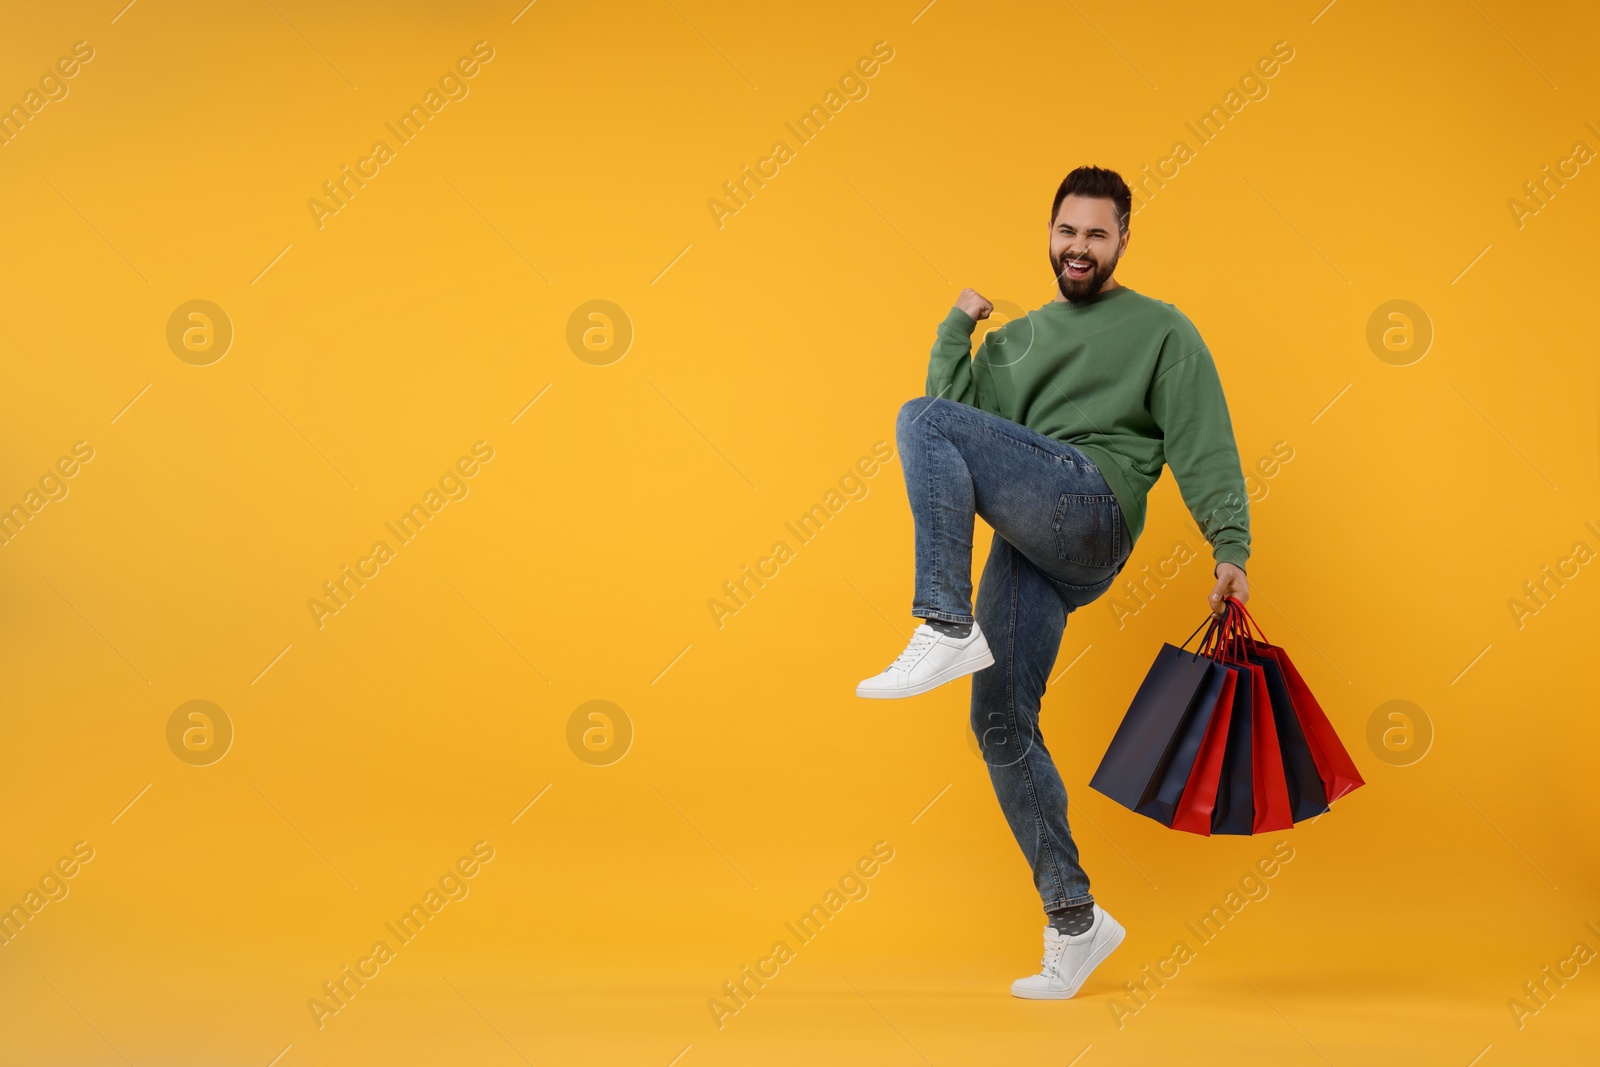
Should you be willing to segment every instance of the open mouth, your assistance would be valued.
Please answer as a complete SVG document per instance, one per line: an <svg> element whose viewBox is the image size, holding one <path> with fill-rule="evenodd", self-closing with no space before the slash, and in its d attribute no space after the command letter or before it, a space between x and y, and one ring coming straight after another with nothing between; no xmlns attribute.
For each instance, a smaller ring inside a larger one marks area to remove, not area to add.
<svg viewBox="0 0 1600 1067"><path fill-rule="evenodd" d="M1083 260L1066 260L1064 273L1069 279L1080 280L1087 277L1092 273L1093 265L1091 261Z"/></svg>

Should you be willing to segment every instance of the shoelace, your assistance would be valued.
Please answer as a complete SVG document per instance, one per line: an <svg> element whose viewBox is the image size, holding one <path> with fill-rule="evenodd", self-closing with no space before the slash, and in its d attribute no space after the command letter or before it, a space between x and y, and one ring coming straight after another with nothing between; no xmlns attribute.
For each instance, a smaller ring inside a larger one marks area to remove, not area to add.
<svg viewBox="0 0 1600 1067"><path fill-rule="evenodd" d="M1055 940L1047 940L1046 943L1041 974L1051 977L1058 976L1060 961L1067 943L1063 937Z"/></svg>
<svg viewBox="0 0 1600 1067"><path fill-rule="evenodd" d="M915 631L909 645L892 664L890 670L906 669L918 659L927 647L938 640L939 633L923 623Z"/></svg>

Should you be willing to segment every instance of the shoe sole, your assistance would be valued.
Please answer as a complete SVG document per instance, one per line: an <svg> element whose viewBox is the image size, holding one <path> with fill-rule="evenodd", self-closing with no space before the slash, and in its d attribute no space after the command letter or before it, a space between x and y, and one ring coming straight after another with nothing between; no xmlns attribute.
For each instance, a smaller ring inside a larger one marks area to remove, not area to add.
<svg viewBox="0 0 1600 1067"><path fill-rule="evenodd" d="M991 650L986 649L982 659L974 662L954 665L933 678L911 687L890 690L874 689L866 689L859 685L856 690L856 695L863 698L886 699L896 699L922 694L965 675L981 670L993 665L995 661Z"/></svg>
<svg viewBox="0 0 1600 1067"><path fill-rule="evenodd" d="M1089 976L1124 940L1126 931L1119 923L1115 927L1105 942L1093 951L1083 965L1076 982L1066 989L1046 991L1019 991L1013 987L1012 995L1022 999L1045 1000L1070 999L1074 997ZM1115 920L1107 916L1108 920L1115 924Z"/></svg>

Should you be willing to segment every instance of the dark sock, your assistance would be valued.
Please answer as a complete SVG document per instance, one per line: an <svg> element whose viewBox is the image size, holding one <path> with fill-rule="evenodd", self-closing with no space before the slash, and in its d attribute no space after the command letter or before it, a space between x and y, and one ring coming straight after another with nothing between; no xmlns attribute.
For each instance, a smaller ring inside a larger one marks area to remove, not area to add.
<svg viewBox="0 0 1600 1067"><path fill-rule="evenodd" d="M1058 933L1069 936L1082 934L1088 931L1093 923L1093 901L1059 910L1046 912L1049 923Z"/></svg>
<svg viewBox="0 0 1600 1067"><path fill-rule="evenodd" d="M937 619L924 619L924 622L939 633L958 638L965 638L970 635L972 628L972 622L960 623L955 623Z"/></svg>

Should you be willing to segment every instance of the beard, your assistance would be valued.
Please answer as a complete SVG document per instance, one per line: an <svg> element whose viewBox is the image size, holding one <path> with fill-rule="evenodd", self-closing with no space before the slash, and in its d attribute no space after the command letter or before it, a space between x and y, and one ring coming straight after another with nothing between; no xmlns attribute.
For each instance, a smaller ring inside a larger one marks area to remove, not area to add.
<svg viewBox="0 0 1600 1067"><path fill-rule="evenodd" d="M1118 261L1119 254L1114 254L1109 263L1102 263L1091 255L1086 257L1091 264L1091 271L1081 279L1072 279L1066 272L1067 257L1065 253L1060 259L1052 258L1051 262L1059 290L1065 300L1079 302L1092 298L1111 277Z"/></svg>

